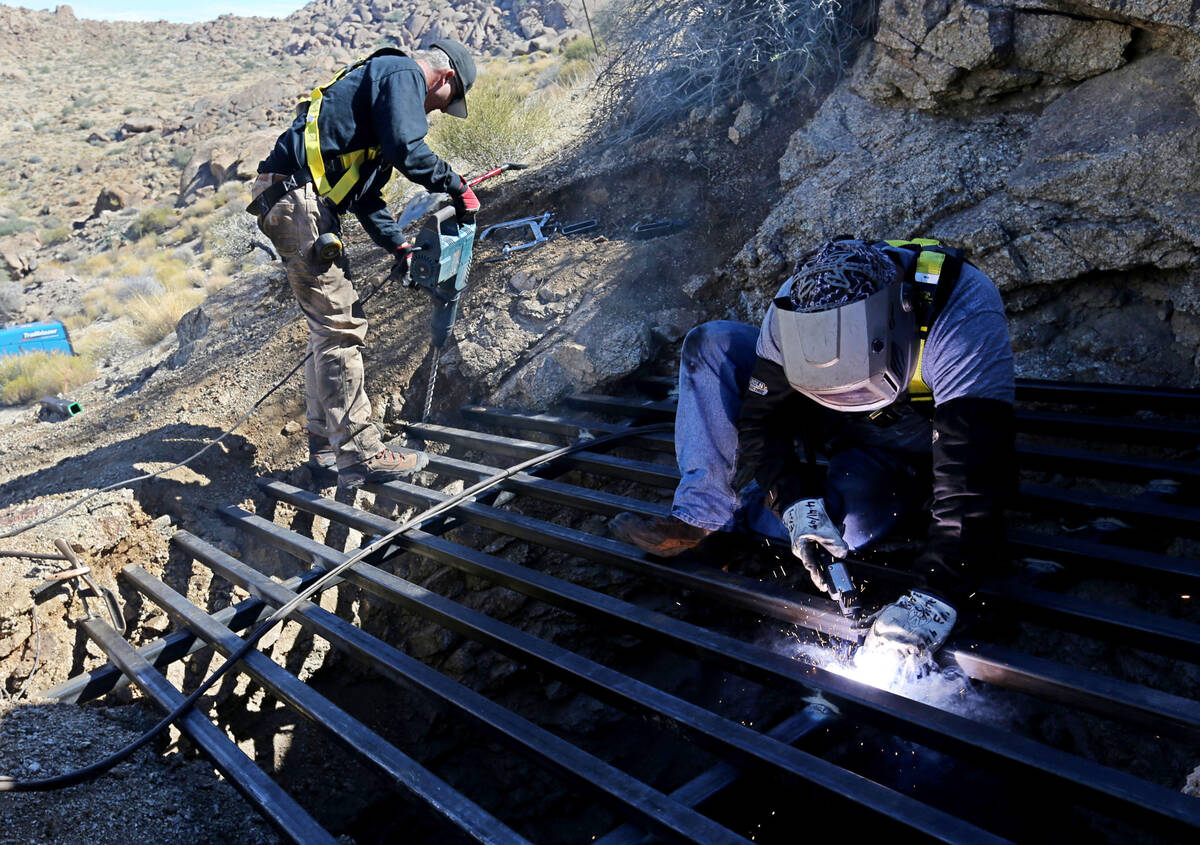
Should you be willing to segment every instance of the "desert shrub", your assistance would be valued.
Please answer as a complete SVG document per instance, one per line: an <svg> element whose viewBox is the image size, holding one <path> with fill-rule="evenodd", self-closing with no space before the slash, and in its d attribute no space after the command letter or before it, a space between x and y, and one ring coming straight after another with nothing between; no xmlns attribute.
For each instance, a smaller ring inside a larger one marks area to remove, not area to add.
<svg viewBox="0 0 1200 845"><path fill-rule="evenodd" d="M39 236L43 244L47 246L52 246L64 243L70 239L72 232L71 228L67 226L56 226L42 231Z"/></svg>
<svg viewBox="0 0 1200 845"><path fill-rule="evenodd" d="M786 92L806 83L810 87L842 70L848 57L867 32L874 8L872 0L809 0L790 4L775 0L714 0L704 3L679 3L674 0L619 0L609 7L602 22L606 42L616 46L598 78L604 108L624 137L644 135L667 123L681 119L699 106L708 109L756 87L765 92Z"/></svg>
<svg viewBox="0 0 1200 845"><path fill-rule="evenodd" d="M28 230L34 225L31 221L21 218L8 218L10 219L0 220L0 237L6 236Z"/></svg>
<svg viewBox="0 0 1200 845"><path fill-rule="evenodd" d="M472 89L470 100L470 117L466 120L446 118L438 121L432 127L428 137L431 146L445 158L461 161L473 169L484 169L508 161L519 161L552 138L553 116L551 106L539 96L523 96L516 87L501 80L484 77Z"/></svg>
<svg viewBox="0 0 1200 845"><path fill-rule="evenodd" d="M24 306L24 298L22 286L14 282L6 281L0 283L0 323L14 322L18 317Z"/></svg>
<svg viewBox="0 0 1200 845"><path fill-rule="evenodd" d="M186 166L191 159L192 155L192 151L185 147L178 147L170 154L170 163L175 167L182 169Z"/></svg>
<svg viewBox="0 0 1200 845"><path fill-rule="evenodd" d="M568 62L580 60L591 62L596 58L597 53L596 46L590 38L577 38L566 45L563 50L563 56L564 62Z"/></svg>
<svg viewBox="0 0 1200 845"><path fill-rule="evenodd" d="M130 225L125 234L132 240L136 240L148 235L164 232L171 224L173 216L171 210L165 207L159 207L142 212Z"/></svg>
<svg viewBox="0 0 1200 845"><path fill-rule="evenodd" d="M128 304L129 315L133 322L135 335L144 343L150 345L158 342L171 333L182 316L203 301L205 295L203 290L189 289L166 290L150 296L140 295L133 297Z"/></svg>
<svg viewBox="0 0 1200 845"><path fill-rule="evenodd" d="M36 352L0 358L0 403L8 405L24 404L46 396L52 396L60 392L66 392L93 379L95 372L93 365L83 357L54 353Z"/></svg>

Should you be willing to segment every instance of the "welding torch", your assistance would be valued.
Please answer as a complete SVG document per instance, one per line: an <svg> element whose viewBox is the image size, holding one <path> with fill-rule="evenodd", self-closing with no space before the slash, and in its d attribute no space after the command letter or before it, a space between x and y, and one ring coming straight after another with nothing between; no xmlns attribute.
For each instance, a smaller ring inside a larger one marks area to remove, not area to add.
<svg viewBox="0 0 1200 845"><path fill-rule="evenodd" d="M862 616L862 610L859 604L860 593L843 560L835 558L818 543L809 541L802 544L800 557L817 587L828 593L837 604L843 616L856 622Z"/></svg>

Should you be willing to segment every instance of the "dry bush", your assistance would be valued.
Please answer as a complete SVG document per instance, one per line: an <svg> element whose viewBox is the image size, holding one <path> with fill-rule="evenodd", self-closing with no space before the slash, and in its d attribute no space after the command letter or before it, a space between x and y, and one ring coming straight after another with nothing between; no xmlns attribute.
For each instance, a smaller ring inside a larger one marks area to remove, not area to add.
<svg viewBox="0 0 1200 845"><path fill-rule="evenodd" d="M56 353L33 352L10 357L0 358L0 403L7 405L20 405L62 392L66 392L91 380L95 375L94 367L89 361L82 357Z"/></svg>
<svg viewBox="0 0 1200 845"><path fill-rule="evenodd" d="M134 333L144 344L151 345L158 342L175 330L175 326L183 315L202 302L205 296L204 291L199 289L181 289L177 290L166 290L154 295L137 295L128 302L128 313L134 324Z"/></svg>
<svg viewBox="0 0 1200 845"><path fill-rule="evenodd" d="M481 77L469 95L469 119L442 118L432 126L428 136L429 143L442 157L464 163L469 168L475 170L487 169L509 161L521 161L532 152L551 141L554 127L552 106L543 96L525 94L508 80L493 75Z"/></svg>
<svg viewBox="0 0 1200 845"><path fill-rule="evenodd" d="M697 107L708 111L755 88L762 92L784 94L804 84L810 87L841 71L852 50L867 33L875 8L873 0L809 0L788 3L783 0L713 0L703 3L668 0L618 0L610 6L602 22L607 48L604 66L597 81L603 105L622 138L638 137L686 117Z"/></svg>

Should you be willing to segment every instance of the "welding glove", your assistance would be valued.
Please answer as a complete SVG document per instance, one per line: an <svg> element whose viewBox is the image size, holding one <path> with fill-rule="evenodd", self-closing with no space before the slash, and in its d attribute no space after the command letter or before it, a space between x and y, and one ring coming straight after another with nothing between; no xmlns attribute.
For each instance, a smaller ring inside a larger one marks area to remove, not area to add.
<svg viewBox="0 0 1200 845"><path fill-rule="evenodd" d="M957 612L953 606L930 593L913 589L895 602L884 607L876 616L863 645L865 651L879 653L896 653L902 660L929 661L945 643L957 620Z"/></svg>
<svg viewBox="0 0 1200 845"><path fill-rule="evenodd" d="M449 194L457 212L457 218L460 223L471 222L480 208L480 202L467 181L460 176L458 188L450 190Z"/></svg>
<svg viewBox="0 0 1200 845"><path fill-rule="evenodd" d="M782 517L790 536L793 554L803 563L816 587L823 592L831 592L831 587L824 576L821 555L826 554L839 559L848 555L849 548L840 531L827 514L824 501L820 498L798 500L784 510Z"/></svg>

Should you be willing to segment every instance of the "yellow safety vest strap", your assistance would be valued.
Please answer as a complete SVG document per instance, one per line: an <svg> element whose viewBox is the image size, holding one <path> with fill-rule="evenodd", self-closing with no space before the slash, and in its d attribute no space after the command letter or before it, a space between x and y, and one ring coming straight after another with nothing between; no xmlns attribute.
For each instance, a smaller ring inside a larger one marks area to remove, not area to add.
<svg viewBox="0 0 1200 845"><path fill-rule="evenodd" d="M360 179L360 167L363 162L376 158L380 153L379 147L353 151L340 156L339 160L345 171L337 183L331 186L327 178L321 148L318 124L324 90L335 83L365 60L361 60L355 64L342 69L330 82L313 90L310 99L304 133L304 143L309 172L318 195L326 197L335 204L340 203Z"/></svg>

